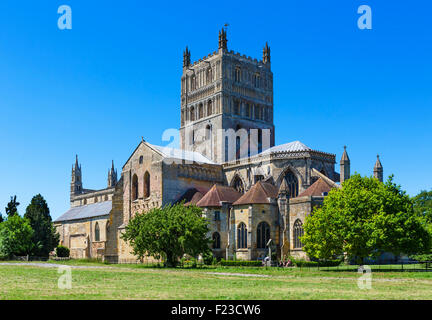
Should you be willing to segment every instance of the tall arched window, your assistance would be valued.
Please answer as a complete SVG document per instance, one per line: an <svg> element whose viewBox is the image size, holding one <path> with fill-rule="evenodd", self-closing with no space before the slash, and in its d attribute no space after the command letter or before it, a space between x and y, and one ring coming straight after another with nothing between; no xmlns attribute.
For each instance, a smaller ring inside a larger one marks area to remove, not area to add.
<svg viewBox="0 0 432 320"><path fill-rule="evenodd" d="M296 177L291 171L287 171L284 177L285 180L288 188L288 194L290 198L294 198L298 196L299 187L298 185L298 181Z"/></svg>
<svg viewBox="0 0 432 320"><path fill-rule="evenodd" d="M240 102L237 100L235 100L234 103L234 108L233 113L236 115L240 115Z"/></svg>
<svg viewBox="0 0 432 320"><path fill-rule="evenodd" d="M207 124L205 133L206 135L206 140L210 140L211 136L211 127L212 126L208 125Z"/></svg>
<svg viewBox="0 0 432 320"><path fill-rule="evenodd" d="M228 162L229 160L229 141L227 135L225 138L225 162Z"/></svg>
<svg viewBox="0 0 432 320"><path fill-rule="evenodd" d="M195 121L195 111L194 107L191 107L190 110L190 118L189 116L190 121Z"/></svg>
<svg viewBox="0 0 432 320"><path fill-rule="evenodd" d="M199 116L198 114L198 119L204 118L203 117L203 104L200 104L198 110Z"/></svg>
<svg viewBox="0 0 432 320"><path fill-rule="evenodd" d="M138 199L138 178L136 174L133 175L132 184L132 200L134 200Z"/></svg>
<svg viewBox="0 0 432 320"><path fill-rule="evenodd" d="M213 111L213 107L212 102L210 99L207 104L207 114L208 116L212 115Z"/></svg>
<svg viewBox="0 0 432 320"><path fill-rule="evenodd" d="M213 242L212 247L214 249L220 249L221 247L221 245L220 236L218 232L214 232L212 238Z"/></svg>
<svg viewBox="0 0 432 320"><path fill-rule="evenodd" d="M241 148L240 142L241 140L239 136L237 136L236 139L236 160L240 159L240 146Z"/></svg>
<svg viewBox="0 0 432 320"><path fill-rule="evenodd" d="M244 193L245 189L244 191L244 186L242 181L240 177L238 176L237 175L234 179L234 180L232 184L233 188L237 190L238 192L243 193Z"/></svg>
<svg viewBox="0 0 432 320"><path fill-rule="evenodd" d="M212 82L212 69L210 68L208 69L207 70L207 84Z"/></svg>
<svg viewBox="0 0 432 320"><path fill-rule="evenodd" d="M194 74L191 78L191 89L194 90L196 89L196 78Z"/></svg>
<svg viewBox="0 0 432 320"><path fill-rule="evenodd" d="M303 246L303 244L301 242L300 237L303 236L304 232L302 224L303 223L299 220L301 219L297 219L294 224L293 230L294 238L294 248L302 248Z"/></svg>
<svg viewBox="0 0 432 320"><path fill-rule="evenodd" d="M242 248L247 248L247 229L245 224L244 223L240 223L238 226L237 231L237 247L241 249Z"/></svg>
<svg viewBox="0 0 432 320"><path fill-rule="evenodd" d="M262 129L258 129L258 153L261 153L262 151Z"/></svg>
<svg viewBox="0 0 432 320"><path fill-rule="evenodd" d="M143 162L143 158L142 154L139 158L139 164L142 164Z"/></svg>
<svg viewBox="0 0 432 320"><path fill-rule="evenodd" d="M259 109L260 107L258 105L254 105L254 117L255 119L259 119Z"/></svg>
<svg viewBox="0 0 432 320"><path fill-rule="evenodd" d="M235 69L235 73L234 78L235 82L240 82L241 80L241 71L240 67L236 67Z"/></svg>
<svg viewBox="0 0 432 320"><path fill-rule="evenodd" d="M146 171L144 175L144 198L148 198L150 195L150 175L148 171Z"/></svg>
<svg viewBox="0 0 432 320"><path fill-rule="evenodd" d="M96 222L95 227L95 241L100 241L100 230L98 222Z"/></svg>
<svg viewBox="0 0 432 320"><path fill-rule="evenodd" d="M262 222L258 225L257 230L257 248L263 249L267 247L266 246L267 243L270 239L270 227L267 222Z"/></svg>

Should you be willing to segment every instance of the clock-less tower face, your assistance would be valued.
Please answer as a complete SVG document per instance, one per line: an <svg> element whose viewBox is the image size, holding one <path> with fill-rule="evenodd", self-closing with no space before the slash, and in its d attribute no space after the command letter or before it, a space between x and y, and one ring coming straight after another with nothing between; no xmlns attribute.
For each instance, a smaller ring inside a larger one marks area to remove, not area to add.
<svg viewBox="0 0 432 320"><path fill-rule="evenodd" d="M273 75L270 68L270 55L268 46L264 50L264 60L260 61L239 54L222 47L216 51L190 65L190 53L187 48L184 56L183 73L181 79L181 111L180 144L182 149L199 152L216 163L221 163L248 156L274 145L273 104Z"/></svg>

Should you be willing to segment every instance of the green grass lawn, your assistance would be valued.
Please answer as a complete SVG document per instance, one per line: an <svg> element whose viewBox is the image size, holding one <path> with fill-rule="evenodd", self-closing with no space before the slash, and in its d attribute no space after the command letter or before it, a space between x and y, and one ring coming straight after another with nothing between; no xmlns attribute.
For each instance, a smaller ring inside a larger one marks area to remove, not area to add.
<svg viewBox="0 0 432 320"><path fill-rule="evenodd" d="M372 289L359 289L356 282L361 274L351 271L343 271L331 268L328 270L288 268L226 267L212 267L196 269L173 269L157 268L140 265L107 265L95 262L73 261L64 261L57 263L75 266L72 270L72 289L58 289L59 274L56 267L45 268L34 266L17 265L9 266L0 264L0 299L7 299L380 299L432 299L432 272L396 272L391 270L384 272L376 271L372 272ZM93 268L75 268L78 266L91 267ZM237 274L247 274L252 276L242 276Z"/></svg>

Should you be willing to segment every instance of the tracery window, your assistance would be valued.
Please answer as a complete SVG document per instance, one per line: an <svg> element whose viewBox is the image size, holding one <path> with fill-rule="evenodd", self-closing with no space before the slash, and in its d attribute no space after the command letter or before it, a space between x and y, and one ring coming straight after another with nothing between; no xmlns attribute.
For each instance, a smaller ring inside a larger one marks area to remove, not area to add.
<svg viewBox="0 0 432 320"><path fill-rule="evenodd" d="M220 249L221 245L220 236L218 232L214 232L212 238L213 242L213 246L212 244L213 249Z"/></svg>
<svg viewBox="0 0 432 320"><path fill-rule="evenodd" d="M233 184L232 183L233 188L237 190L238 192L243 193L244 193L245 189L244 191L244 186L242 181L240 177L236 176L234 179Z"/></svg>
<svg viewBox="0 0 432 320"><path fill-rule="evenodd" d="M294 198L298 196L299 187L297 178L296 177L291 171L287 171L284 177L285 180L288 188L288 195L290 198Z"/></svg>
<svg viewBox="0 0 432 320"><path fill-rule="evenodd" d="M247 248L247 229L245 224L244 223L240 223L238 226L237 231L237 247L241 249Z"/></svg>
<svg viewBox="0 0 432 320"><path fill-rule="evenodd" d="M257 248L263 249L266 248L266 245L270 239L270 227L267 222L262 222L258 225L257 230Z"/></svg>
<svg viewBox="0 0 432 320"><path fill-rule="evenodd" d="M100 241L100 230L98 222L96 222L95 227L95 241Z"/></svg>
<svg viewBox="0 0 432 320"><path fill-rule="evenodd" d="M304 232L302 224L303 223L299 220L301 219L297 219L294 224L293 230L294 238L294 248L302 248L303 246L302 241L301 243L300 237L303 236Z"/></svg>

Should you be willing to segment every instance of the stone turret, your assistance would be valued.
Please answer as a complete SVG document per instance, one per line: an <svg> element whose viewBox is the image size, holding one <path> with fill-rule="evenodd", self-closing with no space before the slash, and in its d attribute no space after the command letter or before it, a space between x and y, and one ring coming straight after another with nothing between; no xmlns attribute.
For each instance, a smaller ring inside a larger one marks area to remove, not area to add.
<svg viewBox="0 0 432 320"><path fill-rule="evenodd" d="M266 64L270 64L270 46L269 48L267 41L266 44L264 48L263 49L263 63Z"/></svg>
<svg viewBox="0 0 432 320"><path fill-rule="evenodd" d="M72 166L71 185L70 192L71 198L75 195L81 194L83 190L82 185L82 175L81 166L78 162L78 157L76 154L76 160L75 165Z"/></svg>
<svg viewBox="0 0 432 320"><path fill-rule="evenodd" d="M227 34L225 29L223 27L221 31L219 31L219 39L218 46L219 50L225 51L229 50L227 48Z"/></svg>
<svg viewBox="0 0 432 320"><path fill-rule="evenodd" d="M340 163L340 182L341 184L346 180L350 178L350 160L347 153L346 148L346 146L344 146L344 151L341 158Z"/></svg>
<svg viewBox="0 0 432 320"><path fill-rule="evenodd" d="M383 167L380 161L379 156L380 155L377 155L377 159L373 170L373 174L375 178L382 182L383 182Z"/></svg>
<svg viewBox="0 0 432 320"><path fill-rule="evenodd" d="M108 188L114 187L117 183L117 170L114 169L114 163L112 160L112 165L111 169L108 170Z"/></svg>
<svg viewBox="0 0 432 320"><path fill-rule="evenodd" d="M186 48L184 52L183 53L183 68L187 68L189 67L191 63L190 52L187 46L186 47Z"/></svg>

